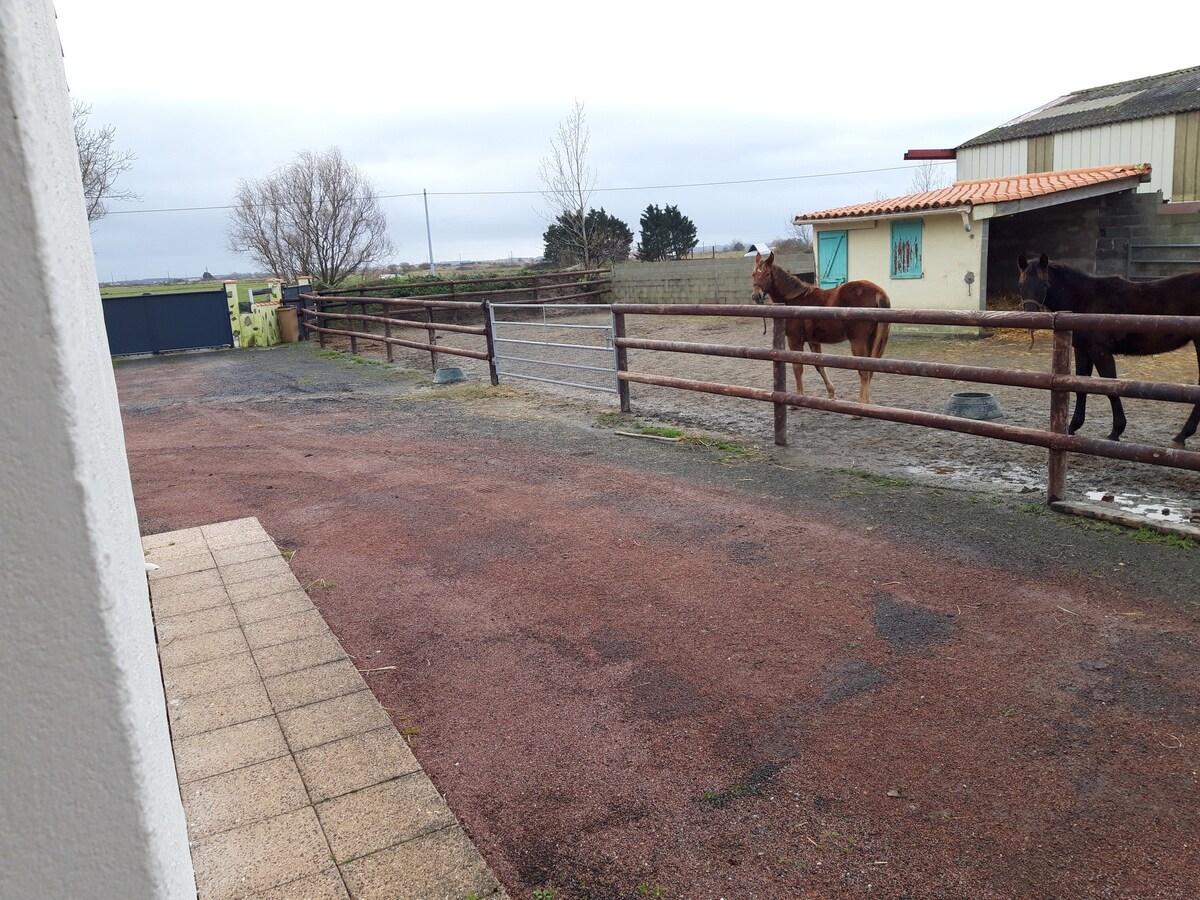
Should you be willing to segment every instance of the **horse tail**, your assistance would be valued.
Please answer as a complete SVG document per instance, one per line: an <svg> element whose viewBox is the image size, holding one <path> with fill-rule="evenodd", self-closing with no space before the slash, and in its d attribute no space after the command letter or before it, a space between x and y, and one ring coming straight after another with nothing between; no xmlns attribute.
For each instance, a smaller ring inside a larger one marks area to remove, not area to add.
<svg viewBox="0 0 1200 900"><path fill-rule="evenodd" d="M870 355L874 358L882 358L886 349L890 334L890 322L876 322ZM878 308L886 309L891 307L890 300L884 292L880 289L878 299Z"/></svg>

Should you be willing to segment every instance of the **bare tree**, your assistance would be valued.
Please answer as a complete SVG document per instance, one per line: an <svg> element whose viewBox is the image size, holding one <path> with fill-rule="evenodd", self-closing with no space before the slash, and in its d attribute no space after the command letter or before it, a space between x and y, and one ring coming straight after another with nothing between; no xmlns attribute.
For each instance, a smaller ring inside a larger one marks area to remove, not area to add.
<svg viewBox="0 0 1200 900"><path fill-rule="evenodd" d="M932 160L926 160L914 169L910 186L910 193L920 193L942 189L951 185L951 181L944 169L940 167Z"/></svg>
<svg viewBox="0 0 1200 900"><path fill-rule="evenodd" d="M571 243L582 249L584 269L591 268L592 247L589 239L587 219L590 201L598 178L588 162L590 132L586 124L583 104L576 100L572 112L559 125L556 137L551 139L551 153L540 161L538 175L544 186L543 197L546 208L544 216L547 222L559 224L570 233Z"/></svg>
<svg viewBox="0 0 1200 900"><path fill-rule="evenodd" d="M386 259L393 249L377 193L367 178L333 146L321 154L304 150L294 162L261 179L240 180L230 217L229 249L247 254L267 270L290 281L307 274L323 287L334 287L351 274L361 273Z"/></svg>
<svg viewBox="0 0 1200 900"><path fill-rule="evenodd" d="M100 129L87 128L87 119L91 112L91 106L77 100L72 103L74 134L77 145L88 219L89 223L103 218L108 213L107 200L139 200L140 196L131 191L115 189L115 182L120 175L132 168L132 162L138 157L131 151L118 149L115 145L115 127L110 125Z"/></svg>
<svg viewBox="0 0 1200 900"><path fill-rule="evenodd" d="M811 224L798 224L793 221L788 221L788 234L772 242L772 248L779 250L785 250L805 252L812 252L813 244L813 230Z"/></svg>

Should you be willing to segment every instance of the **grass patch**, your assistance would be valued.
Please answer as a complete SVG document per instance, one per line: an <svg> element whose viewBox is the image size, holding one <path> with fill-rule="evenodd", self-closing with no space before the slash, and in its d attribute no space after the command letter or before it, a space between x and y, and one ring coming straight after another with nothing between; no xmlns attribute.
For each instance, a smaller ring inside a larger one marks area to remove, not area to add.
<svg viewBox="0 0 1200 900"><path fill-rule="evenodd" d="M682 430L674 428L659 426L638 426L634 429L638 433L655 436L671 438L681 438L686 435Z"/></svg>
<svg viewBox="0 0 1200 900"><path fill-rule="evenodd" d="M717 453L724 464L762 458L763 452L759 448L723 438L688 433L681 429L667 426L649 425L628 417L623 414L606 412L598 415L595 423L597 427L611 428L636 434L673 439L679 439L680 443Z"/></svg>
<svg viewBox="0 0 1200 900"><path fill-rule="evenodd" d="M1175 534L1162 532L1147 526L1143 526L1131 535L1136 540L1143 542L1158 543L1175 548L1193 550L1200 546L1194 539Z"/></svg>
<svg viewBox="0 0 1200 900"><path fill-rule="evenodd" d="M707 437L694 435L684 435L684 442L698 446L708 450L716 452L724 463L738 462L761 458L764 454L761 450L755 447L720 438Z"/></svg>
<svg viewBox="0 0 1200 900"><path fill-rule="evenodd" d="M521 399L527 395L518 389L501 386L493 386L487 383L460 382L456 384L435 387L399 398L405 401L416 402L447 400L469 401L487 399Z"/></svg>
<svg viewBox="0 0 1200 900"><path fill-rule="evenodd" d="M388 366L391 365L384 360L367 358L360 355L352 355L335 350L330 350L326 349L318 352L318 356L323 358L338 359L357 365L367 365Z"/></svg>
<svg viewBox="0 0 1200 900"><path fill-rule="evenodd" d="M1048 507L1046 505L1039 503L1027 503L1018 507L1018 512L1034 515L1044 515Z"/></svg>
<svg viewBox="0 0 1200 900"><path fill-rule="evenodd" d="M169 283L126 285L107 285L100 288L101 297L122 296L139 296L147 294L156 295L203 291L224 290L224 282L219 280L193 282L177 281ZM247 290L253 290L256 295L267 289L269 283L265 280L237 281L239 296L242 300L248 297Z"/></svg>
<svg viewBox="0 0 1200 900"><path fill-rule="evenodd" d="M878 487L909 486L913 483L910 479L879 475L852 467L838 470L840 472L863 480Z"/></svg>
<svg viewBox="0 0 1200 900"><path fill-rule="evenodd" d="M1084 519L1079 519L1076 524L1086 529L1099 532L1119 534L1125 532L1122 527L1114 523Z"/></svg>

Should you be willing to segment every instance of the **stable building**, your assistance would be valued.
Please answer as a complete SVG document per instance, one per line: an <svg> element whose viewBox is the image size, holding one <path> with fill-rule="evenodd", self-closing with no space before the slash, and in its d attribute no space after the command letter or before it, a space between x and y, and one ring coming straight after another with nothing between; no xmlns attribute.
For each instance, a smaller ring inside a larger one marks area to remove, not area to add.
<svg viewBox="0 0 1200 900"><path fill-rule="evenodd" d="M978 310L1015 292L1018 254L1043 252L1091 272L1146 279L1200 268L1200 67L1075 92L1057 99L949 150L908 150L907 160L956 160L956 181L949 188L869 203L796 215L794 222L813 226L819 280L824 287L862 277L883 285L897 307Z"/></svg>

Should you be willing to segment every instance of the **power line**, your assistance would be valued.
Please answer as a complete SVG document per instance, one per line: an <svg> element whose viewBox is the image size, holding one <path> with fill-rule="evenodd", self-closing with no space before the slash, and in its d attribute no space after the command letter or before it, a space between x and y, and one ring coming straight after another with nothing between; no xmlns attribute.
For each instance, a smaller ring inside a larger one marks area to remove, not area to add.
<svg viewBox="0 0 1200 900"><path fill-rule="evenodd" d="M918 166L893 166L879 168L767 178L656 185L603 188L594 189L595 193L659 190L757 184L870 174L916 168ZM166 208L110 210L108 215L227 210L234 209L236 205L219 205ZM429 196L517 196L543 195L548 192L541 190L516 190L507 191L428 191ZM378 199L420 198L424 192L377 194Z"/></svg>

